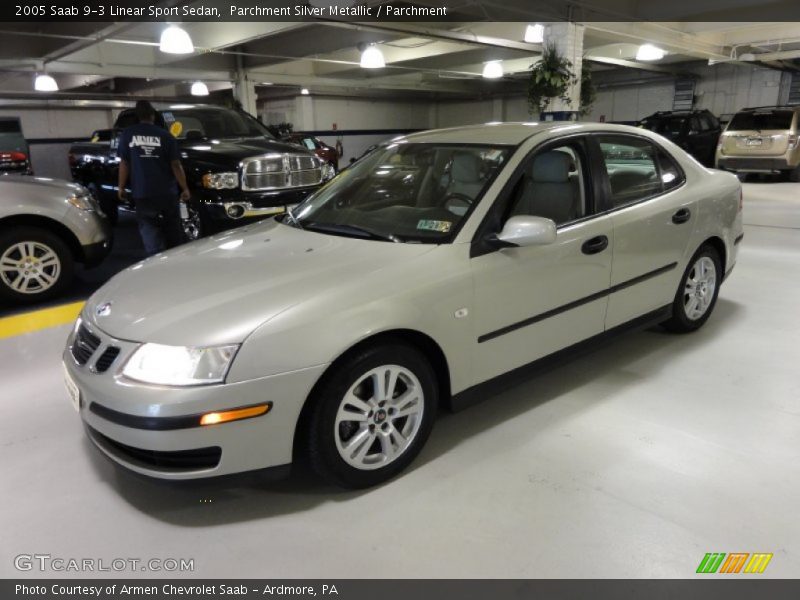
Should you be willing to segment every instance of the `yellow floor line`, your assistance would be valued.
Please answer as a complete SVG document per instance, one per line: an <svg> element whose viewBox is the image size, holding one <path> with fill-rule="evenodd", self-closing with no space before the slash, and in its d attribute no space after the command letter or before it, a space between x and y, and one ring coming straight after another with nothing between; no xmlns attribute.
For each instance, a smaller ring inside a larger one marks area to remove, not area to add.
<svg viewBox="0 0 800 600"><path fill-rule="evenodd" d="M77 317L86 302L80 301L51 308L43 309L4 318L0 318L0 339L7 338L73 322Z"/></svg>

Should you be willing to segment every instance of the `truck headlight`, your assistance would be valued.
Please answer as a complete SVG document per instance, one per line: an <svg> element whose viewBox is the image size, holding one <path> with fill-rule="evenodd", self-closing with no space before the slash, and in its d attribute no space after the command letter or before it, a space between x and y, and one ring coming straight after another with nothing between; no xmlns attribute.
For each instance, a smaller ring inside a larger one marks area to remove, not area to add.
<svg viewBox="0 0 800 600"><path fill-rule="evenodd" d="M323 163L322 168L322 182L326 182L333 178L336 174L335 169L333 165L329 163Z"/></svg>
<svg viewBox="0 0 800 600"><path fill-rule="evenodd" d="M210 173L203 176L202 181L204 187L211 189L234 189L239 187L238 173L234 172L221 172L217 173Z"/></svg>
<svg viewBox="0 0 800 600"><path fill-rule="evenodd" d="M139 347L127 361L122 372L123 376L133 380L151 384L177 386L203 385L223 382L238 348L238 344L211 347L185 347L146 343Z"/></svg>

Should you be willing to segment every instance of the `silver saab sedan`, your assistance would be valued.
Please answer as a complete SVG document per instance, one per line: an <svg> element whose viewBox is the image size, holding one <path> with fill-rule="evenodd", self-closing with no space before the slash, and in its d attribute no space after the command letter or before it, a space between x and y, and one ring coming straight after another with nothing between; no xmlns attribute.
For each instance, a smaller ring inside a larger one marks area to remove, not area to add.
<svg viewBox="0 0 800 600"><path fill-rule="evenodd" d="M602 124L493 124L427 132L401 137L373 151L287 214L156 255L117 275L91 297L70 335L63 356L67 389L93 443L112 460L139 473L175 481L271 468L284 471L292 461L304 456L322 477L346 487L367 487L394 477L412 462L429 437L439 405L455 409L489 396L494 388L573 350L628 329L659 323L671 331L690 332L702 326L712 313L722 281L732 271L742 236L742 188L734 175L706 169L665 138L640 129Z"/></svg>

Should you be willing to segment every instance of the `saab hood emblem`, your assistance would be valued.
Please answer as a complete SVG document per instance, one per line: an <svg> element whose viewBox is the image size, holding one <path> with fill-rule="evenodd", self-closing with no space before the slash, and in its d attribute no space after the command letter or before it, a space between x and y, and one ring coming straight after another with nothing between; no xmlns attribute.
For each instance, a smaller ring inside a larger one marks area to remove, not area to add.
<svg viewBox="0 0 800 600"><path fill-rule="evenodd" d="M110 315L111 311L112 302L107 302L100 305L96 308L96 315L99 317L104 317Z"/></svg>

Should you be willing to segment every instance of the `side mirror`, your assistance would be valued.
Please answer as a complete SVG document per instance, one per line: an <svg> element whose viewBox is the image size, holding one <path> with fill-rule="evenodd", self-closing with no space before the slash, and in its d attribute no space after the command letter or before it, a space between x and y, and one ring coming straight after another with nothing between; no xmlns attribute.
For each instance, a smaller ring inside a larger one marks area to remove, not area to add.
<svg viewBox="0 0 800 600"><path fill-rule="evenodd" d="M522 247L536 245L544 245L554 243L557 237L555 221L542 217L521 215L509 218L500 233L491 236L489 241L499 247Z"/></svg>

